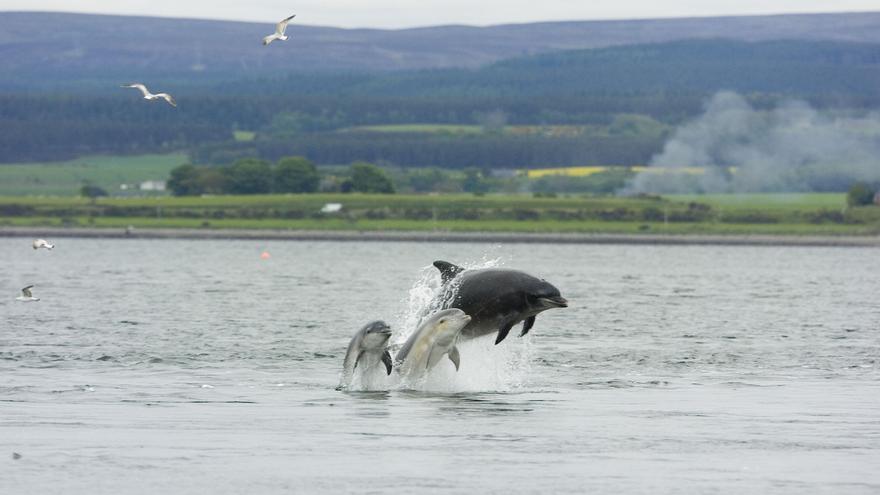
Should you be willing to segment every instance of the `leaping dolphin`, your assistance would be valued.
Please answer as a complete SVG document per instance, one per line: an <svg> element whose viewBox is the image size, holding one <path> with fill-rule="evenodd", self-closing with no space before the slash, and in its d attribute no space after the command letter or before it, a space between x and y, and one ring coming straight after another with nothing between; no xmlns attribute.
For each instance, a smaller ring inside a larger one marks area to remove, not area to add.
<svg viewBox="0 0 880 495"><path fill-rule="evenodd" d="M396 356L395 361L398 371L410 377L418 377L426 373L438 363L443 356L447 355L454 365L457 371L460 366L460 355L456 345L462 329L471 321L471 317L459 309L446 309L433 314L422 323L419 327L407 340Z"/></svg>
<svg viewBox="0 0 880 495"><path fill-rule="evenodd" d="M440 272L442 281L446 289L437 302L441 308L459 308L473 318L462 331L462 336L472 338L497 332L496 345L505 339L512 327L520 322L524 322L520 336L527 334L534 324L538 314L549 309L567 307L568 302L552 284L521 271L509 269L495 268L469 270L445 261L437 260L433 264Z"/></svg>
<svg viewBox="0 0 880 495"><path fill-rule="evenodd" d="M391 328L383 321L375 321L366 325L358 331L350 341L344 361L342 382L339 387L346 387L350 385L355 370L360 362L369 361L373 363L381 360L390 376L392 368L392 362L390 354L386 347L387 342L391 334Z"/></svg>

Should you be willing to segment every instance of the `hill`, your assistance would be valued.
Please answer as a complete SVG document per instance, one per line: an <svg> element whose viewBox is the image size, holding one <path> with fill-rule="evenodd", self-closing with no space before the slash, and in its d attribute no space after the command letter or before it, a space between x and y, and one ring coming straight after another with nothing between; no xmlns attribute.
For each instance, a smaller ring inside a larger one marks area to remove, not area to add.
<svg viewBox="0 0 880 495"><path fill-rule="evenodd" d="M668 129L701 112L706 99L718 90L735 90L747 95L752 102L765 108L787 98L803 98L818 107L862 111L880 108L880 45L829 41L768 41L691 40L666 43L569 51L514 58L474 69L457 68L409 71L335 74L329 73L241 80L175 89L179 107L144 103L131 89L99 94L0 94L0 156L7 162L68 159L98 153L135 154L191 150L198 163L225 163L246 155L273 159L288 155L304 155L321 164L343 164L358 160L389 162L402 166L436 166L460 168L475 165L496 168L609 164L643 164L662 147ZM480 125L479 132L463 133L433 132L430 125L413 127L420 132L390 133L362 127L388 124L433 124ZM505 124L549 127L539 134L513 135L484 132ZM577 132L558 134L553 125L578 126ZM248 139L233 141L234 131L247 131Z"/></svg>
<svg viewBox="0 0 880 495"><path fill-rule="evenodd" d="M345 29L291 25L291 42L263 47L259 41L272 24L200 20L21 12L0 15L0 70L4 75L0 90L47 89L80 90L107 83L143 79L156 82L197 83L290 73L349 71L364 72L481 66L512 57L565 50L710 38L750 41L789 39L880 43L880 13L794 15L615 21L559 22L482 27L448 26L401 30Z"/></svg>
<svg viewBox="0 0 880 495"><path fill-rule="evenodd" d="M722 89L794 96L831 95L880 96L880 44L791 40L756 42L710 39L568 51L512 58L475 69L428 70L374 74L357 78L335 78L335 83L325 76L313 76L322 80L322 85L311 83L309 77L295 76L257 83L261 92L274 89L280 93L297 93L433 97L580 95L594 94L711 93ZM246 82L228 85L240 91L255 90Z"/></svg>

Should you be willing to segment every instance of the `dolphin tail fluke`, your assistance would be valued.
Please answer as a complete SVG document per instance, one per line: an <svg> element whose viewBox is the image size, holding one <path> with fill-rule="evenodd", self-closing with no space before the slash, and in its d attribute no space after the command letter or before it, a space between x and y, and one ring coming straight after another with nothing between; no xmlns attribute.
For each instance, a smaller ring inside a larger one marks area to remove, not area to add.
<svg viewBox="0 0 880 495"><path fill-rule="evenodd" d="M433 266L434 266L440 271L441 275L441 279L444 284L456 277L457 275L465 270L464 268L448 262L439 260L433 262Z"/></svg>
<svg viewBox="0 0 880 495"><path fill-rule="evenodd" d="M522 330L519 336L521 337L527 334L533 326L535 322L536 316L531 316L524 321L523 325Z"/></svg>
<svg viewBox="0 0 880 495"><path fill-rule="evenodd" d="M457 347L453 346L448 352L448 356L455 366L456 371L458 371L460 367L460 356L459 351Z"/></svg>
<svg viewBox="0 0 880 495"><path fill-rule="evenodd" d="M385 350L382 356L382 361L384 364L386 368L387 374L390 375L392 371L392 359L388 350Z"/></svg>
<svg viewBox="0 0 880 495"><path fill-rule="evenodd" d="M499 344L500 342L504 340L509 333L513 326L513 324L507 324L501 328L498 333L495 343L495 345Z"/></svg>

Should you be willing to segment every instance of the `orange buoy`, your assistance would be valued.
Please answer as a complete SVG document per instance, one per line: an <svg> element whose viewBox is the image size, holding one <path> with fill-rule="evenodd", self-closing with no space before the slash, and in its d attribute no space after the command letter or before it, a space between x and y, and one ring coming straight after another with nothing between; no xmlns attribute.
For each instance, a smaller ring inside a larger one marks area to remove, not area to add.
<svg viewBox="0 0 880 495"><path fill-rule="evenodd" d="M260 258L264 260L269 259L272 257L268 251L263 251L260 256Z"/></svg>

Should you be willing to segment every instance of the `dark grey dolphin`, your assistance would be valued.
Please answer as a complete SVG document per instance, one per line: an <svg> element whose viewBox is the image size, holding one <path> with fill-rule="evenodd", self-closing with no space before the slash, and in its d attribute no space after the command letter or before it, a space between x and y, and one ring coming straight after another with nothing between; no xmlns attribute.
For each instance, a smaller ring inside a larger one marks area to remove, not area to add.
<svg viewBox="0 0 880 495"><path fill-rule="evenodd" d="M442 281L446 289L437 302L440 309L453 308L460 309L472 317L471 321L462 331L462 336L472 338L497 332L496 345L506 338L512 327L520 322L524 322L520 336L527 334L534 324L536 315L549 309L567 307L568 301L560 295L560 291L550 283L518 270L497 268L468 270L448 262L438 260L432 264L440 270Z"/></svg>

